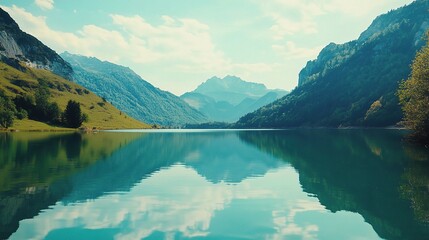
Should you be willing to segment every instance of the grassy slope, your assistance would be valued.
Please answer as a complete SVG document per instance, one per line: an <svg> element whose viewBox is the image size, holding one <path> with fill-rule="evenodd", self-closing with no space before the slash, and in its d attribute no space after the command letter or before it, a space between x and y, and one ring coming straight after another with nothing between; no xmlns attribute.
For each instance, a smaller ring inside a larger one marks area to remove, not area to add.
<svg viewBox="0 0 429 240"><path fill-rule="evenodd" d="M91 128L95 127L99 129L138 128L149 128L149 125L140 122L126 115L108 103L104 103L102 99L84 88L76 84L45 70L33 69L28 68L26 72L22 72L5 64L0 62L0 89L5 90L6 94L14 97L18 94L22 94L26 93L33 94L38 85L37 79L44 79L48 81L51 93L51 101L57 102L60 108L64 110L67 104L70 99L80 102L82 111L89 116L89 121L83 125ZM23 130L60 130L62 129L33 121L27 120L15 122L14 129Z"/></svg>

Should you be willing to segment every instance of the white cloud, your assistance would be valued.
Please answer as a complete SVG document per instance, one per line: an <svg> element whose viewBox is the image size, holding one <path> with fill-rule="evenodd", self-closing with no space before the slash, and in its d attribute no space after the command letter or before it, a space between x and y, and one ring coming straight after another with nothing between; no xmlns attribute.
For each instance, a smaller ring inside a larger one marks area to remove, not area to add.
<svg viewBox="0 0 429 240"><path fill-rule="evenodd" d="M273 38L276 40L281 40L287 35L293 35L297 33L311 34L316 33L318 32L317 25L315 22L308 18L304 18L298 21L293 21L276 14L272 16L275 22L275 23L271 28L271 29L273 33Z"/></svg>
<svg viewBox="0 0 429 240"><path fill-rule="evenodd" d="M245 201L251 199L269 200L276 201L274 205L262 210L273 214L273 228L278 231L271 236L265 236L269 239L282 239L286 236L291 235L312 236L317 235L318 229L311 223L296 223L296 216L303 213L325 212L324 208L315 199L305 200L301 199L305 194L290 194L300 192L297 173L290 167L267 173L264 178L260 177L247 179L237 184L228 184L224 182L213 184L197 173L194 169L180 165L176 165L156 173L135 186L126 194L112 194L89 201L67 205L59 202L34 218L21 221L19 229L12 235L11 239L45 238L49 233L57 229L66 228L82 227L89 229L115 228L120 230L114 238L119 239L141 239L149 236L155 232L161 232L173 234L179 232L188 238L208 236L211 222L217 213L228 207L233 200L238 199ZM291 176L290 180L278 183L278 179L284 179L285 176ZM171 182L177 182L172 188ZM285 193L284 189L289 189Z"/></svg>
<svg viewBox="0 0 429 240"><path fill-rule="evenodd" d="M229 63L221 51L217 50L211 38L208 26L194 19L177 19L167 16L163 16L163 24L156 26L152 25L139 16L130 17L119 15L111 15L112 22L119 30L109 30L93 25L85 25L76 33L63 32L53 30L47 25L45 17L35 16L23 9L16 6L3 8L8 12L18 21L22 29L37 37L46 44L59 52L68 51L85 55L95 56L102 59L120 63L125 59L138 64L151 63L163 61L174 65L175 69L184 69L183 66L187 66L189 71L215 71L227 68Z"/></svg>
<svg viewBox="0 0 429 240"><path fill-rule="evenodd" d="M265 201L270 204L258 204L258 207L251 210L255 217L252 221L243 221L243 229L249 229L256 222L261 229L273 229L258 233L243 233L243 238L249 237L260 239L287 239L292 237L304 239L319 239L319 232L335 231L335 226L326 226L320 221L332 221L339 218L330 213L320 204L316 198L311 198L301 189L298 173L290 166L270 171L263 176L248 178L237 184L228 184L224 182L214 183L209 182L194 169L181 165L176 165L155 173L134 186L129 192L107 194L96 199L65 205L60 201L32 218L20 221L19 228L9 239L43 239L56 230L71 228L82 228L95 230L102 229L117 229L114 239L143 239L157 232L173 236L179 234L186 238L209 236L213 219L222 216L221 212L234 209L231 203L248 202L243 206L248 206L252 203ZM350 213L347 217L343 227L350 228L362 233L362 239L373 238L371 226L365 222L361 216L355 213ZM272 216L269 220L261 223L257 216ZM227 236L231 232L221 232Z"/></svg>
<svg viewBox="0 0 429 240"><path fill-rule="evenodd" d="M288 41L284 44L276 44L272 45L273 50L282 56L286 59L313 59L317 57L318 53L322 50L323 46L319 46L312 48L298 47L295 42L290 41Z"/></svg>
<svg viewBox="0 0 429 240"><path fill-rule="evenodd" d="M22 8L13 5L12 7L2 6L18 23L23 30L35 36L44 43L58 52L67 51L88 56L94 56L100 59L131 67L138 72L142 68L159 68L159 71L192 75L198 74L207 78L214 75L222 75L235 74L245 77L257 73L263 73L268 72L274 68L275 64L247 62L233 62L221 51L217 47L213 41L209 26L195 19L183 18L175 18L168 16L161 16L162 23L158 25L151 24L139 15L129 16L114 14L110 15L113 27L108 29L95 25L85 25L75 32L58 31L49 27L45 16L36 16ZM182 92L189 91L192 85L198 85L204 78L199 77L194 83L190 83L188 78L180 87L174 87ZM172 81L178 81L174 79L169 82L159 82L155 84L159 87L171 90ZM158 81L152 77L148 81Z"/></svg>
<svg viewBox="0 0 429 240"><path fill-rule="evenodd" d="M297 0L276 0L271 4L263 4L268 16L271 16L274 23L271 29L273 32L273 39L278 40L282 39L287 35L300 34L298 33L311 34L318 33L318 17L329 14L339 14L354 18L363 18L366 16L370 16L375 13L377 15L387 6L391 4L391 1L387 0L381 0L377 1L369 0L356 1L334 0L328 0L324 1L312 0L303 1ZM406 3L410 1L402 0L398 2Z"/></svg>
<svg viewBox="0 0 429 240"><path fill-rule="evenodd" d="M377 1L369 0L354 1L336 0L324 0L326 1L312 0L303 1L295 0L275 0L274 4L272 9L276 9L281 11L287 9L297 11L300 15L313 18L314 17L330 13L339 13L348 15L352 15L354 17L359 17L367 14L373 11L378 11L387 5L392 3L388 0L381 0ZM405 1L397 1L400 2L406 3L410 1Z"/></svg>
<svg viewBox="0 0 429 240"><path fill-rule="evenodd" d="M49 10L53 9L54 1L55 0L35 0L34 3L43 10Z"/></svg>
<svg viewBox="0 0 429 240"><path fill-rule="evenodd" d="M110 30L94 25L85 25L75 33L64 32L52 30L46 23L46 18L35 16L23 9L16 6L4 7L19 23L22 29L34 35L47 45L60 52L67 51L84 55L94 56L117 63L123 62L125 60L140 64L163 61L177 64L176 69L182 65L191 66L192 69L207 70L215 70L224 68L227 63L222 52L218 51L211 39L208 26L194 19L175 19L168 16L163 16L164 23L158 26L152 25L139 16L130 17L118 15L111 15L112 21L118 30Z"/></svg>
<svg viewBox="0 0 429 240"><path fill-rule="evenodd" d="M55 31L49 28L46 23L46 17L40 16L35 16L28 12L23 9L14 5L11 7L1 6L4 10L8 12L14 19L18 21L20 28L29 33L36 36L41 41L48 44L48 46L52 47L58 51L63 51L67 49L75 49L80 48L85 46L83 39L78 37L74 34L65 32Z"/></svg>

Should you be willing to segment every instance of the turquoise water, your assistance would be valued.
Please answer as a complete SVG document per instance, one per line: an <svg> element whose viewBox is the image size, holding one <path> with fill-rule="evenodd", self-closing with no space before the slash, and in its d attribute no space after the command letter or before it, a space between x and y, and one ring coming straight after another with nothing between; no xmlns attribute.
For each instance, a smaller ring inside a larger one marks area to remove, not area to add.
<svg viewBox="0 0 429 240"><path fill-rule="evenodd" d="M36 133L0 133L0 239L269 239L429 239L429 151L403 141L404 132L396 130L287 130L283 131L217 131L103 132L94 134Z"/></svg>

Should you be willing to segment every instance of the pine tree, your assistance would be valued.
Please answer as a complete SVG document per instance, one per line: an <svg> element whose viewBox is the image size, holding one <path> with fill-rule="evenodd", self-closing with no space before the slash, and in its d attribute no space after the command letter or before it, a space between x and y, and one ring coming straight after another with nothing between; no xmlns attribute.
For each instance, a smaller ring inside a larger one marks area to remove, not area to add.
<svg viewBox="0 0 429 240"><path fill-rule="evenodd" d="M85 115L82 114L80 106L80 103L77 102L72 100L69 100L64 113L64 119L66 126L73 128L77 128L81 126L85 119Z"/></svg>

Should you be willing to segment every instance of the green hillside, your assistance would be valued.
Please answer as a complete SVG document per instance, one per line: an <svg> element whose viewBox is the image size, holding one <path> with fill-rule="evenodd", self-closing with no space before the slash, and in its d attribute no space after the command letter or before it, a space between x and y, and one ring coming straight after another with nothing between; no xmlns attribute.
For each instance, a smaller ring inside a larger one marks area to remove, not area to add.
<svg viewBox="0 0 429 240"><path fill-rule="evenodd" d="M402 120L402 114L396 94L400 80L409 78L410 70L410 65L416 53L425 43L425 33L429 27L429 0L420 0L406 6L377 17L366 31L362 33L359 39L343 44L330 44L323 49L316 60L308 62L306 67L300 73L299 86L288 95L277 101L243 117L237 122L236 127L245 128L278 128L301 127L340 127L351 126L382 127L395 125Z"/></svg>
<svg viewBox="0 0 429 240"><path fill-rule="evenodd" d="M66 53L60 54L64 59L69 62L73 69L72 81L73 81L89 89L99 96L107 98L114 106L137 119L151 124L155 124L167 126L181 126L189 123L194 124L208 121L207 117L203 114L190 106L184 101L170 92L164 91L155 87L143 79L133 71L131 69L92 57L88 57Z"/></svg>
<svg viewBox="0 0 429 240"><path fill-rule="evenodd" d="M40 86L41 81L46 82L48 86L50 94L50 101L57 103L61 111L64 111L68 101L73 100L79 102L83 113L87 114L88 118L87 122L83 124L85 127L101 129L134 128L147 128L150 126L140 122L126 115L101 98L92 93L86 89L46 70L28 68L24 67L24 71L20 71L0 61L0 90L4 91L6 95L12 98L19 96L29 95L34 97L36 91ZM53 127L42 123L38 123L33 121L24 119L16 121L13 128L19 130L64 130L61 128Z"/></svg>

